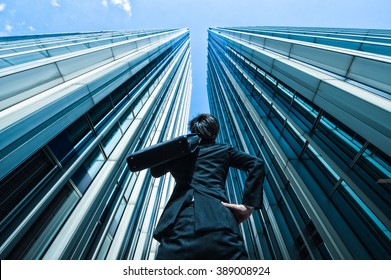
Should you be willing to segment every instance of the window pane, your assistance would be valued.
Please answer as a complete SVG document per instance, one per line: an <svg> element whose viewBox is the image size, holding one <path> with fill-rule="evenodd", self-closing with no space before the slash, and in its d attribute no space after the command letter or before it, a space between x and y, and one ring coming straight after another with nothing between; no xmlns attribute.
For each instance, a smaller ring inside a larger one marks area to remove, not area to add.
<svg viewBox="0 0 391 280"><path fill-rule="evenodd" d="M99 148L98 146L82 165L75 173L72 177L72 179L75 184L83 195L85 191L86 191L90 184L93 180L100 169L103 165L105 161L104 157L102 153Z"/></svg>
<svg viewBox="0 0 391 280"><path fill-rule="evenodd" d="M48 145L58 160L64 165L72 158L81 147L80 142L86 142L82 141L92 137L92 133L90 129L86 118L83 116L69 126L66 130L62 132L49 142Z"/></svg>
<svg viewBox="0 0 391 280"><path fill-rule="evenodd" d="M0 232L3 228L12 217L5 219L17 206L19 211L25 205L18 205L23 201L28 198L28 197L39 183L48 175L55 165L50 161L42 150L39 150L17 168L0 181L0 196L1 200L0 205Z"/></svg>
<svg viewBox="0 0 391 280"><path fill-rule="evenodd" d="M122 136L121 130L120 129L118 125L115 125L108 134L102 141L102 145L103 145L106 156L109 156L114 149L115 147L118 143Z"/></svg>
<svg viewBox="0 0 391 280"><path fill-rule="evenodd" d="M60 191L45 210L35 222L25 235L19 242L7 258L10 259L40 259L54 238L64 222L69 215L79 199L79 198L74 189L67 184Z"/></svg>
<svg viewBox="0 0 391 280"><path fill-rule="evenodd" d="M106 117L107 117L108 113L113 109L109 96L108 96L101 101L95 106L90 110L88 114L94 126L97 127L100 122Z"/></svg>

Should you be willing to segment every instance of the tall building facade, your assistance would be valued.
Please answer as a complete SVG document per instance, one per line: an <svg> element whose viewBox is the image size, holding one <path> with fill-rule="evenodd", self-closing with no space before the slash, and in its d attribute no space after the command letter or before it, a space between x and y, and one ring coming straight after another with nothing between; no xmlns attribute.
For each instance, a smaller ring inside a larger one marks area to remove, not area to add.
<svg viewBox="0 0 391 280"><path fill-rule="evenodd" d="M264 208L253 215L250 221L242 225L246 245L252 259L391 259L391 58L391 30L273 27L246 27L242 28L210 28L208 32L208 54L207 83L210 109L221 121L220 141L230 143L238 148L261 157L265 162L267 174L264 186ZM227 188L233 201L240 201L244 178L241 172L231 170Z"/></svg>
<svg viewBox="0 0 391 280"><path fill-rule="evenodd" d="M122 32L101 32L43 35L0 38L0 192L1 196L0 229L0 259L145 259L154 258L157 244L151 237L152 231L173 187L173 181L169 176L156 179L152 178L147 170L132 174L126 164L126 156L133 151L187 132L192 82L191 73L189 30L185 29Z"/></svg>

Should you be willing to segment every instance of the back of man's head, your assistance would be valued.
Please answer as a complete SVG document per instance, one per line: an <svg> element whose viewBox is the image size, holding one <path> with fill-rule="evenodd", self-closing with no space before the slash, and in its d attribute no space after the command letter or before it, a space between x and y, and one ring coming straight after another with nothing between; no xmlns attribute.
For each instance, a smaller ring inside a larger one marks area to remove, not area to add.
<svg viewBox="0 0 391 280"><path fill-rule="evenodd" d="M204 113L198 115L190 121L189 126L191 132L199 134L200 137L204 140L215 140L219 132L220 125L219 124L218 120L213 115Z"/></svg>

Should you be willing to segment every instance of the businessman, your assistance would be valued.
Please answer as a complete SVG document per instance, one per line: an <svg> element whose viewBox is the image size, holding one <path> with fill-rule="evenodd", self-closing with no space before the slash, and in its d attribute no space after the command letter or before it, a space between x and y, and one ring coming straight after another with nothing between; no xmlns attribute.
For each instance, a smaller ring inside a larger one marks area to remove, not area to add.
<svg viewBox="0 0 391 280"><path fill-rule="evenodd" d="M182 158L151 168L151 174L155 177L160 177L169 171L176 181L176 185L170 198L161 216L154 233L154 238L161 242L155 259L248 259L248 257L239 228L239 224L249 218L254 210L262 208L263 184L265 173L263 161L256 157L240 151L227 144L215 143L219 130L219 121L211 114L200 114L190 121L189 128L192 133L196 133L201 137L201 141L195 152ZM241 204L232 204L228 201L225 189L225 181L230 167L247 171L247 178L244 184L243 198Z"/></svg>

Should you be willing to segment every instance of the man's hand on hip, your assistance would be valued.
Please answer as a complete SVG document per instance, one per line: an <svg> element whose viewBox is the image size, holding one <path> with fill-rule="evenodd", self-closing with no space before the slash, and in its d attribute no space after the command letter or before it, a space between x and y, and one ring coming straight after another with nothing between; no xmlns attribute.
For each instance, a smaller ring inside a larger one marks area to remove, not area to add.
<svg viewBox="0 0 391 280"><path fill-rule="evenodd" d="M224 206L230 209L234 214L239 224L248 219L251 215L253 211L253 207L251 207L241 204L233 204L222 202L221 202Z"/></svg>

